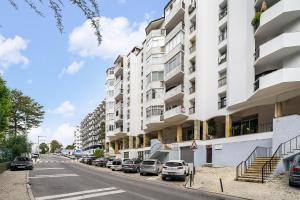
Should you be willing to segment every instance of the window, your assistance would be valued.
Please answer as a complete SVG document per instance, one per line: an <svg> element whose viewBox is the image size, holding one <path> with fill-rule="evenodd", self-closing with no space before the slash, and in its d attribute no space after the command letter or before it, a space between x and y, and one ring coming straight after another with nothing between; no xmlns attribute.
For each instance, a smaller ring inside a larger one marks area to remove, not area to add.
<svg viewBox="0 0 300 200"><path fill-rule="evenodd" d="M108 92L108 96L111 98L115 97L114 96L114 90L109 90Z"/></svg>
<svg viewBox="0 0 300 200"><path fill-rule="evenodd" d="M159 106L161 105L157 106L151 106L147 108L146 109L146 117L148 118L152 116L159 116L163 114L163 106Z"/></svg>
<svg viewBox="0 0 300 200"><path fill-rule="evenodd" d="M156 72L152 72L152 81L162 81L163 79L163 72L162 71L158 71Z"/></svg>
<svg viewBox="0 0 300 200"><path fill-rule="evenodd" d="M127 119L130 119L130 110L127 110Z"/></svg>
<svg viewBox="0 0 300 200"><path fill-rule="evenodd" d="M107 109L113 109L114 107L114 102L109 102L107 107L109 108Z"/></svg>
<svg viewBox="0 0 300 200"><path fill-rule="evenodd" d="M183 32L179 32L176 36L171 39L166 45L166 52L165 52L166 54L173 50L175 47L181 43L182 43L184 35L183 36Z"/></svg>
<svg viewBox="0 0 300 200"><path fill-rule="evenodd" d="M218 104L220 105L218 105L219 109L225 108L226 106L226 102L227 104L226 99L226 93L219 96L219 98L220 100Z"/></svg>
<svg viewBox="0 0 300 200"><path fill-rule="evenodd" d="M178 53L178 54L168 61L165 66L165 70L166 74L170 72L179 66L181 66L183 62L183 55L182 53Z"/></svg>
<svg viewBox="0 0 300 200"><path fill-rule="evenodd" d="M146 100L148 101L154 99L158 99L163 97L163 90L162 88L158 88L156 89L151 89L147 91L146 96Z"/></svg>

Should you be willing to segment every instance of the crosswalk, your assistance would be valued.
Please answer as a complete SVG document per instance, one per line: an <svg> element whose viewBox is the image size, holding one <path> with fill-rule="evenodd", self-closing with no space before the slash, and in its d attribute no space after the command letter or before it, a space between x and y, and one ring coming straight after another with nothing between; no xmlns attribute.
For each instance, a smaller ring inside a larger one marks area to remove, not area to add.
<svg viewBox="0 0 300 200"><path fill-rule="evenodd" d="M92 198L97 197L105 196L114 195L126 192L126 191L119 189L115 187L109 187L107 188L103 188L90 190L86 190L78 192L67 193L63 194L53 195L40 197L34 198L37 200L50 200L54 199L69 200L79 200Z"/></svg>
<svg viewBox="0 0 300 200"><path fill-rule="evenodd" d="M72 160L60 161L52 160L38 160L37 163L75 163L78 161Z"/></svg>

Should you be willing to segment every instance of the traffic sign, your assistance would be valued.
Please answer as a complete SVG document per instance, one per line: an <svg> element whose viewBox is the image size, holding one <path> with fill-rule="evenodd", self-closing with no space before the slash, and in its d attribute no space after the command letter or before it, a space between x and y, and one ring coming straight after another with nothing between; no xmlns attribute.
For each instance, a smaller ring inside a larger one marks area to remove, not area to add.
<svg viewBox="0 0 300 200"><path fill-rule="evenodd" d="M191 150L196 151L194 150L198 149L197 144L195 139L190 147Z"/></svg>

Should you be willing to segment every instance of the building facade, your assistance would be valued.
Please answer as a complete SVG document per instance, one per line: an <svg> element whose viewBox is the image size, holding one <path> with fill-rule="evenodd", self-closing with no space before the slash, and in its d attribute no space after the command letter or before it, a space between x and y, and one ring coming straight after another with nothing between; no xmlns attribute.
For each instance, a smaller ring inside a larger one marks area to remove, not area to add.
<svg viewBox="0 0 300 200"><path fill-rule="evenodd" d="M164 159L176 158L181 159L201 165L206 163L215 165L234 166L244 159L258 146L264 146L276 149L279 144L299 134L296 125L300 123L300 55L299 50L300 18L300 2L291 0L258 0L254 1L240 0L170 0L164 9L163 17L153 21L146 27L146 37L141 47L136 47L127 55L119 56L112 67L114 75L114 125L114 131L108 134L110 148L122 157L153 156L155 152L154 143L159 143ZM285 124L287 117L294 129L284 133L280 124ZM195 139L198 149L194 152L189 148ZM262 16L257 20L252 20L258 11Z"/></svg>
<svg viewBox="0 0 300 200"><path fill-rule="evenodd" d="M75 150L82 150L82 142L80 130L80 126L76 126L76 128L74 132L74 141L73 143L75 147Z"/></svg>
<svg viewBox="0 0 300 200"><path fill-rule="evenodd" d="M82 142L82 146L83 154L87 154L89 155L93 154L96 149L104 149L105 147L105 137L101 139L101 128L105 129L105 109L106 104L104 100L93 112L88 114L82 121L80 124L80 135Z"/></svg>

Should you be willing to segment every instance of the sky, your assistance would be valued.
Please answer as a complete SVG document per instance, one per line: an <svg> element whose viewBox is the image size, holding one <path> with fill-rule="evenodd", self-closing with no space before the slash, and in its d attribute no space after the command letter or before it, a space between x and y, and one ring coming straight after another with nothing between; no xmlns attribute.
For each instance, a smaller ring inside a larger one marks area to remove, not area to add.
<svg viewBox="0 0 300 200"><path fill-rule="evenodd" d="M73 144L74 129L87 114L95 109L100 102L105 98L105 72L119 54L127 54L135 44L140 46L145 37L145 28L150 21L162 16L164 7L168 0L98 0L101 17L100 21L103 40L101 46L97 46L97 41L92 29L80 11L75 7L66 3L63 12L64 33L60 34L56 26L56 22L51 11L47 6L47 0L40 6L46 17L37 16L23 1L18 1L18 11L9 4L9 0L1 0L0 5L0 73L7 82L9 88L22 90L24 94L32 97L43 106L46 113L44 120L40 127L30 131L28 140L37 144L37 136L46 136L39 142L48 142L54 139L58 140L64 145Z"/></svg>

